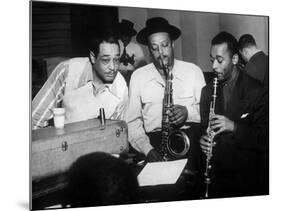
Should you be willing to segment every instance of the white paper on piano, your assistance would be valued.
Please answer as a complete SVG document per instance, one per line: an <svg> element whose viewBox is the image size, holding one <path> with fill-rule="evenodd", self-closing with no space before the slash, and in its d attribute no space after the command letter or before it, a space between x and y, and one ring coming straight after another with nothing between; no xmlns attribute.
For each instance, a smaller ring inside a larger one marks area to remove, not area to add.
<svg viewBox="0 0 281 211"><path fill-rule="evenodd" d="M140 186L150 186L164 184L175 184L180 175L184 168L187 162L187 159L180 159L182 160L171 161L161 162L157 162L147 163L146 165L138 176L138 181Z"/></svg>

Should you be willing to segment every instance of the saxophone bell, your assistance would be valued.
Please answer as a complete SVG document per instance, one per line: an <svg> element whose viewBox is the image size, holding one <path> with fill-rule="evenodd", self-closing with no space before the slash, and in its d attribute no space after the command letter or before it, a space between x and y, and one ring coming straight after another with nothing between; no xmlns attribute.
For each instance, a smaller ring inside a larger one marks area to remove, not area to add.
<svg viewBox="0 0 281 211"><path fill-rule="evenodd" d="M168 138L168 141L167 148L170 155L173 159L179 159L185 156L188 152L190 148L190 141L187 135L183 131L179 130L175 130L171 132Z"/></svg>

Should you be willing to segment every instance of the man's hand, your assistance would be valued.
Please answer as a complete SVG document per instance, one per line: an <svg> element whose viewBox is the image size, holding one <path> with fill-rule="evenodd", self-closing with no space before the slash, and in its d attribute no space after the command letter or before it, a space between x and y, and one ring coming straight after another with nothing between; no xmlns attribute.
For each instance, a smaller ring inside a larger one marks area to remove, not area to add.
<svg viewBox="0 0 281 211"><path fill-rule="evenodd" d="M173 106L167 113L169 116L169 118L172 124L177 125L179 125L185 122L188 116L188 112L186 107L185 106L177 105L173 105Z"/></svg>
<svg viewBox="0 0 281 211"><path fill-rule="evenodd" d="M212 145L210 142L210 140L208 136L207 135L203 135L200 140L200 144L201 150L206 154L204 155L208 155L208 154L210 151L210 149ZM217 143L213 142L213 146L215 146L215 144Z"/></svg>
<svg viewBox="0 0 281 211"><path fill-rule="evenodd" d="M233 132L235 127L235 123L226 117L222 115L214 115L211 121L211 129L216 132L214 134L216 135L222 132Z"/></svg>
<svg viewBox="0 0 281 211"><path fill-rule="evenodd" d="M161 156L155 149L151 149L147 155L146 160L146 162L156 162L163 161L162 157Z"/></svg>

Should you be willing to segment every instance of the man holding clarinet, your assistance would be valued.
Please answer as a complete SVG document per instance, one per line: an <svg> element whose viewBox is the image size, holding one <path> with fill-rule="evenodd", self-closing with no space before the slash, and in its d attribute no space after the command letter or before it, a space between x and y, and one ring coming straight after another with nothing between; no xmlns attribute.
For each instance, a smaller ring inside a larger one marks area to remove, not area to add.
<svg viewBox="0 0 281 211"><path fill-rule="evenodd" d="M201 124L204 132L200 140L200 145L207 163L204 174L205 180L204 197L231 197L269 194L268 175L269 171L268 164L268 147L269 141L268 132L269 123L268 118L269 114L268 93L259 82L249 77L238 69L237 63L239 62L237 41L232 35L226 32L221 32L213 38L211 45L210 55L213 71L218 80L218 84L215 88L213 82L208 84L202 89L200 105ZM214 108L214 114L210 115L210 108ZM216 93L215 102L213 96ZM216 92L213 91L216 87ZM212 102L212 107L209 106Z"/></svg>

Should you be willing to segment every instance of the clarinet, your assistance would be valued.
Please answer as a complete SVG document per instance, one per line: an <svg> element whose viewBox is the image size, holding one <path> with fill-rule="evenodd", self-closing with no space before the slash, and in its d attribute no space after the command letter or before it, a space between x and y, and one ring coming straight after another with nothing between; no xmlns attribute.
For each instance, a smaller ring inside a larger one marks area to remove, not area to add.
<svg viewBox="0 0 281 211"><path fill-rule="evenodd" d="M208 151L206 155L206 165L205 172L204 174L205 178L204 182L206 186L205 190L205 194L204 197L207 198L208 198L209 194L209 186L211 183L211 178L210 174L212 166L211 165L211 161L213 146L214 135L214 131L211 128L211 120L215 114L215 109L217 94L217 89L218 79L216 76L213 80L213 89L212 100L210 104L209 118L208 127L206 131L207 135L209 138L209 139L211 146Z"/></svg>

